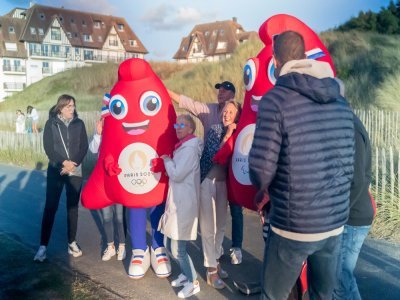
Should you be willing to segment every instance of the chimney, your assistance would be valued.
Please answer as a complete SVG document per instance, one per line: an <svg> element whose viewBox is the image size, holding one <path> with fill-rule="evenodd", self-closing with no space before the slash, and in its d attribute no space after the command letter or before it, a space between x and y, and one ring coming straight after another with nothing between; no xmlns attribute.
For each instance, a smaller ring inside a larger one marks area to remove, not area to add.
<svg viewBox="0 0 400 300"><path fill-rule="evenodd" d="M237 17L233 17L232 20L234 23L237 23Z"/></svg>

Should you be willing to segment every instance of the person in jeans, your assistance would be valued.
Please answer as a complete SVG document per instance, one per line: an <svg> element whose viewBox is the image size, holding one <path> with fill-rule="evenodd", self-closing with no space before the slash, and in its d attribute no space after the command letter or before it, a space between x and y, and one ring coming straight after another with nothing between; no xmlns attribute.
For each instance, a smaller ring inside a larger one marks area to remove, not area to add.
<svg viewBox="0 0 400 300"><path fill-rule="evenodd" d="M348 103L340 94L338 83L333 78L334 74L328 63L305 58L304 38L298 33L293 31L287 31L277 36L273 43L275 71L277 79L276 85L264 95L260 102L253 143L249 155L250 179L259 191L255 198L255 204L261 212L269 198L271 205L269 216L270 220L270 231L265 245L262 276L262 290L261 299L286 299L299 276L304 260L308 261L309 281L309 293L311 299L331 299L335 285L341 235L349 213L349 199L354 167L354 135L353 114Z"/></svg>
<svg viewBox="0 0 400 300"><path fill-rule="evenodd" d="M46 258L46 252L59 203L62 191L65 185L66 192L68 247L68 253L74 257L78 257L82 255L82 251L76 241L76 235L77 229L79 200L82 183L82 169L81 164L86 154L88 147L88 141L85 126L82 120L78 118L75 105L76 103L75 99L69 95L61 95L58 99L57 104L50 110L49 117L44 129L43 140L43 145L49 160L47 174L46 201L42 221L40 246L33 260L43 262Z"/></svg>
<svg viewBox="0 0 400 300"><path fill-rule="evenodd" d="M124 207L120 204L115 204L101 209L103 220L103 225L106 237L107 247L104 251L102 257L102 261L107 261L117 254L117 260L124 260L126 256L125 242L124 223ZM98 153L101 141L101 136L103 128L104 119L99 119L96 124L96 131L90 144L89 145L89 149L93 154ZM119 240L118 250L117 251L114 242L114 225L113 227L114 219L114 215L116 218L118 238Z"/></svg>
<svg viewBox="0 0 400 300"><path fill-rule="evenodd" d="M170 283L174 287L184 287L178 293L178 298L187 298L199 292L200 288L193 262L187 252L187 247L188 241L196 240L198 223L200 190L200 168L199 163L202 151L203 143L193 134L196 127L193 118L189 114L178 116L175 124L176 134L179 141L176 145L172 158L165 155L161 155L169 181L169 189L165 207L165 211L160 220L159 226L159 230L163 233L166 240L165 244L167 249L178 262L182 273L174 280ZM153 170L156 171L156 166L153 165Z"/></svg>
<svg viewBox="0 0 400 300"><path fill-rule="evenodd" d="M371 182L371 162L372 158L370 141L366 130L360 119L354 115L355 141L355 154L354 175L350 193L350 210L349 219L345 225L341 241L341 251L338 265L337 280L337 284L334 291L334 299L353 300L361 300L361 298L355 277L353 273L357 262L360 251L364 241L368 234L374 217L375 209L374 201L370 195L369 190L369 186Z"/></svg>
<svg viewBox="0 0 400 300"><path fill-rule="evenodd" d="M183 109L195 116L200 120L204 128L204 141L205 141L212 125L219 124L221 120L221 114L226 102L234 99L236 90L234 85L230 81L225 81L220 83L215 84L215 88L218 90L217 103L203 103L192 99L184 95L180 95L172 91L168 90L171 99L179 105L179 108ZM232 224L232 245L230 250L231 262L233 264L240 264L242 261L242 250L241 252L243 237L243 209L242 207L231 202L229 202ZM223 248L221 253L223 254Z"/></svg>

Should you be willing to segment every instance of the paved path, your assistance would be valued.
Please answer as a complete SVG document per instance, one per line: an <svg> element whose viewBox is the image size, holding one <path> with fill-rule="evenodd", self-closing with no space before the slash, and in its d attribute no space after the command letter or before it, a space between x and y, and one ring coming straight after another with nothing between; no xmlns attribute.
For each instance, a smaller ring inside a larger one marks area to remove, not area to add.
<svg viewBox="0 0 400 300"><path fill-rule="evenodd" d="M107 262L101 262L101 256L102 236L99 216L97 211L90 211L82 207L79 209L78 240L84 252L82 257L74 259L69 257L67 253L65 198L60 204L48 250L48 263L55 262L61 265L86 275L92 280L101 284L118 298L133 299L151 299L163 297L174 298L177 291L170 287L170 281L178 275L176 265L173 264L173 275L167 279L158 279L150 268L144 278L137 281L130 279L127 275L129 258L122 262L114 260ZM41 218L44 206L46 174L42 171L32 171L8 165L0 165L0 231L4 232L23 243L32 249L32 260L39 243ZM400 246L395 244L376 240L368 239L363 247L357 267L356 273L362 298L366 300L400 299ZM222 267L227 270L231 278L237 280L257 280L262 263L263 244L258 217L252 213L245 213L244 243L244 259L242 265L234 266L230 264L229 257L225 255L222 260ZM250 297L242 295L234 289L231 279L227 279L228 287L220 292L208 286L205 281L205 269L202 265L201 245L199 241L190 244L189 250L200 278L201 292L192 298L199 299L256 299L256 296ZM227 253L230 246L230 219L228 225L224 247Z"/></svg>

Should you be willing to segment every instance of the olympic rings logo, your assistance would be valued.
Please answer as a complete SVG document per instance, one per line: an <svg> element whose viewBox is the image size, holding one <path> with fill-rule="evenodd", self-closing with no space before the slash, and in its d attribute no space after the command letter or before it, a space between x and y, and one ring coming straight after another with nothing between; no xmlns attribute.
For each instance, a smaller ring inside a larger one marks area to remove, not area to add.
<svg viewBox="0 0 400 300"><path fill-rule="evenodd" d="M134 179L131 181L132 185L144 186L147 183L147 179L145 178L141 179L141 178L137 179Z"/></svg>

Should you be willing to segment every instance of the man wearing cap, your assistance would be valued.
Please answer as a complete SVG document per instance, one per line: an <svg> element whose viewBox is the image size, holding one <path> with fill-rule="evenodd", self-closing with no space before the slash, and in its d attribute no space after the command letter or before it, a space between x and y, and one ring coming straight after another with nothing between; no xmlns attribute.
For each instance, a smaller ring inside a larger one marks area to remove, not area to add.
<svg viewBox="0 0 400 300"><path fill-rule="evenodd" d="M204 140L206 140L209 131L212 125L220 123L221 117L221 113L226 101L234 99L236 90L234 84L228 81L224 81L215 85L215 88L218 89L217 103L203 103L192 99L184 95L180 95L172 91L168 90L169 95L173 101L177 103L181 109L184 109L199 119L204 127ZM231 261L232 264L240 264L242 261L242 252L241 252L243 237L243 218L242 207L229 202L232 220L232 238Z"/></svg>

